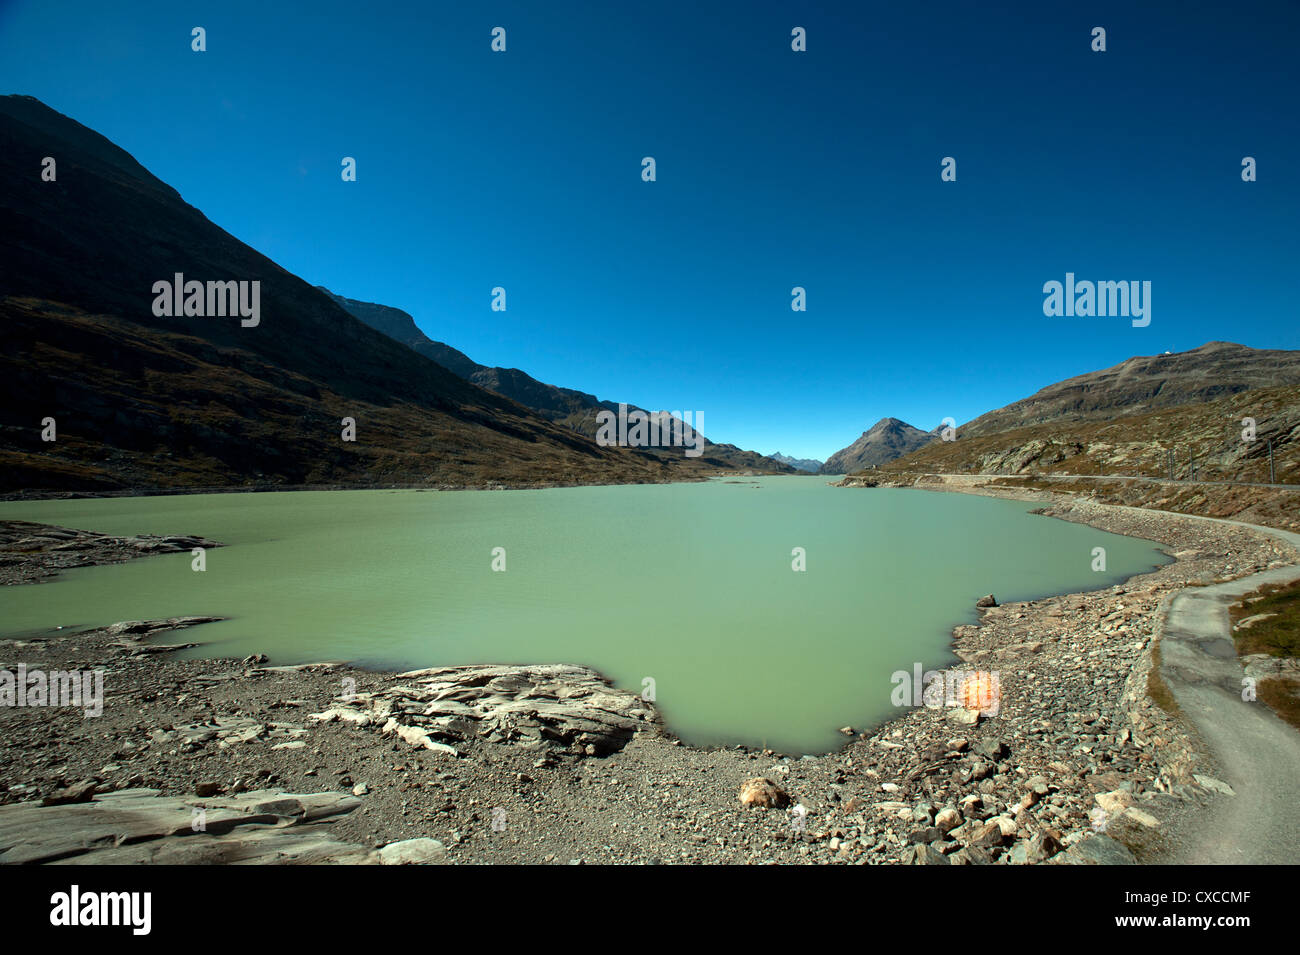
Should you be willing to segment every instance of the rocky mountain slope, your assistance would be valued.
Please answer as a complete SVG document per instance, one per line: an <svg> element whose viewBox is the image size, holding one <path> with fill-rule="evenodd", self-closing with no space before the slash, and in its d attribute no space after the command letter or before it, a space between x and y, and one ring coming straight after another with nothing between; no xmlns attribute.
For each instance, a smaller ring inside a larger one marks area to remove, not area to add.
<svg viewBox="0 0 1300 955"><path fill-rule="evenodd" d="M922 431L896 418L888 417L882 419L861 435L854 443L830 456L821 468L821 473L831 475L852 473L867 467L878 466L905 455L931 441L935 433Z"/></svg>
<svg viewBox="0 0 1300 955"><path fill-rule="evenodd" d="M1300 352L1255 350L1238 345L1214 343L1187 352L1150 359L1137 357L1110 369L1075 378L958 427L955 442L936 441L881 467L881 471L1001 474L1063 474L1168 477L1171 469L1176 479L1264 482L1269 480L1268 447L1272 441L1276 480L1285 483L1300 480L1300 385L1294 380L1300 368ZM1253 437L1246 418L1254 421Z"/></svg>
<svg viewBox="0 0 1300 955"><path fill-rule="evenodd" d="M964 435L985 434L1059 421L1103 421L1122 416L1138 415L1164 408L1205 402L1254 389L1286 385L1300 385L1300 351L1255 349L1228 342L1212 342L1185 352L1131 358L1111 368L1083 374L1049 386L1024 399L985 414L961 427Z"/></svg>
<svg viewBox="0 0 1300 955"><path fill-rule="evenodd" d="M318 287L346 310L370 326L442 365L473 384L516 401L552 421L594 438L599 428L597 414L603 410L619 413L619 402L601 400L588 393L544 383L518 369L481 365L451 346L429 339L418 327L409 313L394 307L351 299ZM717 444L706 439L700 460L717 467L784 472L794 470L785 462L728 444ZM647 453L660 458L680 457L680 450L648 448ZM645 410L628 403L627 411Z"/></svg>
<svg viewBox="0 0 1300 955"><path fill-rule="evenodd" d="M0 97L0 345L0 491L403 483L465 486L670 480L714 470L706 458L655 456L636 450L604 447L498 394L476 386L354 318L332 299L223 231L109 140L28 96ZM257 323L246 326L240 316L208 314L211 288L190 315L157 315L157 284L181 274L187 281L260 283ZM45 156L57 160L55 181L42 179ZM344 418L355 421L355 441L343 440Z"/></svg>

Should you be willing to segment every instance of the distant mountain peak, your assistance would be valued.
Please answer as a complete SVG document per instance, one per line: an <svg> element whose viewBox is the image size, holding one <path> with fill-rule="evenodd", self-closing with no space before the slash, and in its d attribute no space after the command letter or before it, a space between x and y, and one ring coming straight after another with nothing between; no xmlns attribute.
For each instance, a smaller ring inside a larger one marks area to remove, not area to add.
<svg viewBox="0 0 1300 955"><path fill-rule="evenodd" d="M934 432L927 433L895 417L884 417L879 420L854 443L830 456L822 467L821 474L846 474L867 467L886 463L911 452L932 440Z"/></svg>

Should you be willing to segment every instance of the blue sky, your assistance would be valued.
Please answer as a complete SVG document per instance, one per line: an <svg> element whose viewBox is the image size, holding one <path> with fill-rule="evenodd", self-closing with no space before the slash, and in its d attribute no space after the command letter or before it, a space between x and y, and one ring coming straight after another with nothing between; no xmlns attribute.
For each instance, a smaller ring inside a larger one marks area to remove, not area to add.
<svg viewBox="0 0 1300 955"><path fill-rule="evenodd" d="M315 285L409 310L426 333L486 364L520 367L542 380L649 407L701 411L706 435L748 448L824 458L886 415L929 429L946 416L962 422L1071 375L1216 339L1263 347L1300 348L1294 284L1300 275L1299 3L945 3L874 5L746 2L566 3L314 3L299 12L271 3L72 3L0 0L0 91L30 94L114 140L219 225ZM1044 317L1042 285L1069 272L1082 279L1151 281L1152 324L1135 329L1126 318ZM191 27L207 29L207 53L190 51ZM1241 157L1257 158L1258 182L1241 181ZM793 286L807 288L808 312L790 311ZM357 158L357 182L340 180L341 157ZM507 52L490 51L492 27L507 28ZM806 27L808 52L790 50L792 27ZM641 181L641 157L656 157L657 182ZM1107 52L1090 50L1092 27L1107 28ZM942 157L957 159L957 182L940 181ZM507 289L507 312L490 311L492 287Z"/></svg>

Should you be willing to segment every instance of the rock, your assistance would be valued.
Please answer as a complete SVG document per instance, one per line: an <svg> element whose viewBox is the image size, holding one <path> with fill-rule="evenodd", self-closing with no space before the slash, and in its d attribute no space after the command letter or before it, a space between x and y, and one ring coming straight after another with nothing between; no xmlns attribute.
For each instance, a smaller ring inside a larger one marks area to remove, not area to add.
<svg viewBox="0 0 1300 955"><path fill-rule="evenodd" d="M1002 760L1009 755L1009 748L998 738L987 737L977 742L973 748L974 753L995 762Z"/></svg>
<svg viewBox="0 0 1300 955"><path fill-rule="evenodd" d="M973 726L977 725L981 717L981 711L977 709L973 709L962 707L953 707L948 712L948 718L957 725L964 726Z"/></svg>
<svg viewBox="0 0 1300 955"><path fill-rule="evenodd" d="M336 705L320 713L310 714L309 718L322 722L345 721L361 726L369 725L372 721L371 715L348 706Z"/></svg>
<svg viewBox="0 0 1300 955"><path fill-rule="evenodd" d="M975 604L976 608L983 609L996 607L997 603L994 595L988 594L978 599Z"/></svg>
<svg viewBox="0 0 1300 955"><path fill-rule="evenodd" d="M790 797L784 790L770 779L759 777L747 780L742 784L739 794L739 800L743 806L763 808L784 808L790 805Z"/></svg>
<svg viewBox="0 0 1300 955"><path fill-rule="evenodd" d="M1049 784L1047 778L1041 775L1036 775L1026 780L1024 784L1025 788L1031 792L1039 796L1044 796L1048 794L1049 790Z"/></svg>
<svg viewBox="0 0 1300 955"><path fill-rule="evenodd" d="M963 820L961 813L954 807L949 806L944 808L936 815L934 823L938 830L945 835L962 824Z"/></svg>
<svg viewBox="0 0 1300 955"><path fill-rule="evenodd" d="M136 788L100 795L87 802L42 807L30 802L0 806L0 864L42 863L103 864L307 864L325 862L358 863L365 860L366 849L341 842L330 834L330 827L314 825L315 821L352 811L361 801L340 793L289 794L268 790L195 802L195 797L163 797L156 790ZM195 805L203 806L205 828L197 833L193 828Z"/></svg>
<svg viewBox="0 0 1300 955"><path fill-rule="evenodd" d="M993 854L988 850L977 846L969 845L961 848L947 857L952 865L988 865L994 863Z"/></svg>
<svg viewBox="0 0 1300 955"><path fill-rule="evenodd" d="M195 788L195 795L202 798L217 796L222 792L222 788L220 784L210 781L198 783Z"/></svg>
<svg viewBox="0 0 1300 955"><path fill-rule="evenodd" d="M369 788L365 781L354 786L352 790L354 796L362 796L369 793Z"/></svg>
<svg viewBox="0 0 1300 955"><path fill-rule="evenodd" d="M390 718L383 728L383 733L395 733L410 745L452 755L460 755L454 747L432 740L428 731L420 728L399 723L395 718Z"/></svg>
<svg viewBox="0 0 1300 955"><path fill-rule="evenodd" d="M397 733L411 744L442 752L461 752L451 745L433 739L465 744L478 737L533 748L543 744L566 748L571 752L596 756L618 751L640 729L658 718L652 705L633 693L611 687L597 672L584 667L561 664L519 666L497 665L431 668L398 674L403 682L377 692L344 697L317 718L361 721L348 710L353 709L382 725L382 732Z"/></svg>
<svg viewBox="0 0 1300 955"><path fill-rule="evenodd" d="M429 838L414 838L388 844L375 852L380 865L415 865L444 864L446 860L446 849L440 841Z"/></svg>
<svg viewBox="0 0 1300 955"><path fill-rule="evenodd" d="M1104 834L1092 833L1053 858L1052 863L1074 865L1124 865L1137 863L1132 854L1122 843Z"/></svg>
<svg viewBox="0 0 1300 955"><path fill-rule="evenodd" d="M1193 778L1198 784L1207 789L1229 796L1235 796L1235 792L1229 784L1212 777L1200 774L1193 774Z"/></svg>
<svg viewBox="0 0 1300 955"><path fill-rule="evenodd" d="M950 865L951 863L948 858L936 849L925 843L915 845L904 851L900 861L906 865Z"/></svg>
<svg viewBox="0 0 1300 955"><path fill-rule="evenodd" d="M847 726L847 725L840 728L839 731L842 735L850 736L854 735L854 730L852 726Z"/></svg>
<svg viewBox="0 0 1300 955"><path fill-rule="evenodd" d="M1060 851L1061 847L1059 842L1052 834L1041 832L1035 834L1028 839L1017 842L1012 848L1009 855L1009 861L1013 864L1035 864L1046 861Z"/></svg>
<svg viewBox="0 0 1300 955"><path fill-rule="evenodd" d="M934 826L928 826L912 831L908 836L908 841L915 844L925 843L926 844L938 841L943 836L938 828Z"/></svg>
<svg viewBox="0 0 1300 955"><path fill-rule="evenodd" d="M1261 613L1244 618L1237 623L1233 630L1243 630L1248 629L1255 624L1279 615L1276 613Z"/></svg>
<svg viewBox="0 0 1300 955"><path fill-rule="evenodd" d="M40 806L57 806L89 802L98 790L98 786L95 780L88 780L63 787L40 800Z"/></svg>
<svg viewBox="0 0 1300 955"><path fill-rule="evenodd" d="M1000 825L995 821L989 821L977 828L968 842L968 846L988 848L1003 846L1007 840Z"/></svg>
<svg viewBox="0 0 1300 955"><path fill-rule="evenodd" d="M1097 804L1108 814L1117 815L1134 804L1134 798L1131 793L1121 790L1096 794L1094 798Z"/></svg>
<svg viewBox="0 0 1300 955"><path fill-rule="evenodd" d="M1148 813L1135 807L1130 807L1124 811L1124 818L1129 818L1148 828L1156 828L1161 825L1160 821Z"/></svg>

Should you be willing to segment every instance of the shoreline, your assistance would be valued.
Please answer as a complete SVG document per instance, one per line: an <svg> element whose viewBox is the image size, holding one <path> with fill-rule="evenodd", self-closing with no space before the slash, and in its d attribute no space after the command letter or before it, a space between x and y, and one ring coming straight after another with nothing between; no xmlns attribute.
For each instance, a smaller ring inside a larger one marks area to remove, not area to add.
<svg viewBox="0 0 1300 955"><path fill-rule="evenodd" d="M885 862L955 863L1125 860L1130 850L1151 861L1175 850L1160 838L1206 799L1191 770L1212 770L1197 740L1145 696L1156 624L1174 595L1188 585L1299 555L1260 541L1261 533L1240 528L1190 528L1184 516L1153 511L1121 516L1117 508L1032 491L1044 514L1158 542L1175 561L1102 590L1030 600L992 608L951 633L956 666L1002 670L1003 712L970 725L953 721L954 711L911 709L849 740L835 752L800 758L751 749L683 745L636 696L608 688L616 711L646 710L619 746L524 734L512 740L433 733L416 716L385 734L376 712L420 714L430 696L395 692L414 678L342 664L260 667L255 660L173 660L165 652L136 655L112 627L40 641L0 641L6 661L18 650L35 653L38 665L113 664L130 686L109 734L103 721L7 708L0 716L16 744L0 770L0 811L93 777L108 791L147 785L162 795L202 801L197 792L239 793L267 781L305 793L352 779L361 807L332 822L331 829L361 845L432 836L456 862ZM736 797L744 781L764 776L808 809L806 831L796 832L786 811L743 808ZM58 753L37 770L11 758L21 749ZM355 679L360 702L339 705L340 680ZM183 727L214 721L207 739L185 738ZM498 833L487 815L500 806L512 822ZM1104 835L1091 817L1102 803L1111 807ZM137 745L92 745L87 737L102 735Z"/></svg>

